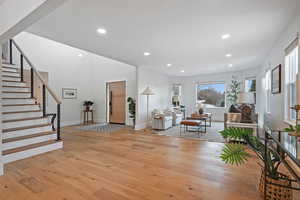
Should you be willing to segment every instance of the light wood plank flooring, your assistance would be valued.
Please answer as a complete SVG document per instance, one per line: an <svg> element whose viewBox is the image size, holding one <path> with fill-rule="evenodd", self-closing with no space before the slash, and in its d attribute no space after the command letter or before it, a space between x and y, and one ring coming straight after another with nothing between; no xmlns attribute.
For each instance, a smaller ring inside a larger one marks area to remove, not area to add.
<svg viewBox="0 0 300 200"><path fill-rule="evenodd" d="M260 170L253 157L248 164L240 167L227 166L218 158L223 144L148 134L144 133L135 133L128 129L121 130L109 135L85 131L76 131L71 127L63 129L64 149L52 152L5 165L6 175L0 178L0 200L7 200L120 200L174 200L256 200L260 199L256 188L258 183Z"/></svg>

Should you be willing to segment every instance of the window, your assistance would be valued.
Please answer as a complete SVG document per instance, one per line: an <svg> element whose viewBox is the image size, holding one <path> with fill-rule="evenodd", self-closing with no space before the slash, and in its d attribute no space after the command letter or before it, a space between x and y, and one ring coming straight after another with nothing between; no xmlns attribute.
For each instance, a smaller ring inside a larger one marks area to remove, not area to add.
<svg viewBox="0 0 300 200"><path fill-rule="evenodd" d="M294 46L287 48L286 52L285 61L285 112L285 120L291 122L295 122L296 118L296 114L294 110L293 110L289 108L297 104L297 86L296 86L298 70L298 47L299 46L291 44Z"/></svg>
<svg viewBox="0 0 300 200"><path fill-rule="evenodd" d="M254 78L247 78L245 81L245 92L254 92L255 94L256 90L256 79Z"/></svg>
<svg viewBox="0 0 300 200"><path fill-rule="evenodd" d="M266 99L265 105L265 109L266 113L270 113L271 111L270 103L271 95L271 72L269 69L266 73L265 78L265 94L266 96L265 101Z"/></svg>
<svg viewBox="0 0 300 200"><path fill-rule="evenodd" d="M207 84L198 84L197 87L197 101L203 101L207 108L212 108L225 107L225 84L223 83L211 83Z"/></svg>

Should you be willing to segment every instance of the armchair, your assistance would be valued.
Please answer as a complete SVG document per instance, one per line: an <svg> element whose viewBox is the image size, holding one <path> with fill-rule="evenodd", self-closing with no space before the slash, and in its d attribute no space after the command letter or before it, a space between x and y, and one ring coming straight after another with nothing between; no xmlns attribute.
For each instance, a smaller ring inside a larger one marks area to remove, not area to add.
<svg viewBox="0 0 300 200"><path fill-rule="evenodd" d="M184 116L183 112L182 112L178 110L174 110L172 113L173 121L173 126L179 125L182 120L183 120Z"/></svg>
<svg viewBox="0 0 300 200"><path fill-rule="evenodd" d="M165 130L172 127L173 117L171 114L157 111L158 110L156 110L152 112L152 128L156 130Z"/></svg>

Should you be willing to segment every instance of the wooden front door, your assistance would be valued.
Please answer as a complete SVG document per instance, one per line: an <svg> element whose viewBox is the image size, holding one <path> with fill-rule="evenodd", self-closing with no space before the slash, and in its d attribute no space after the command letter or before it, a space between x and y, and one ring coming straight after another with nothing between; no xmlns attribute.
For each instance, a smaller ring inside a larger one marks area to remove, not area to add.
<svg viewBox="0 0 300 200"><path fill-rule="evenodd" d="M126 82L124 81L120 81L116 82L112 82L107 84L108 88L108 93L109 99L108 97L109 102L108 106L109 118L109 123L114 123L125 124L126 116Z"/></svg>

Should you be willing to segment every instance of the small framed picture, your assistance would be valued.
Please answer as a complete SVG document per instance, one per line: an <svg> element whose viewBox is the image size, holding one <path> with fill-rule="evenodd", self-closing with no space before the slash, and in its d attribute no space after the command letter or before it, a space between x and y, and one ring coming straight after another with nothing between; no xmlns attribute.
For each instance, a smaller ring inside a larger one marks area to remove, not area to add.
<svg viewBox="0 0 300 200"><path fill-rule="evenodd" d="M271 90L272 94L276 94L281 93L281 65L279 65L273 69L271 75Z"/></svg>
<svg viewBox="0 0 300 200"><path fill-rule="evenodd" d="M62 95L63 99L77 99L77 89L73 88L62 88Z"/></svg>

